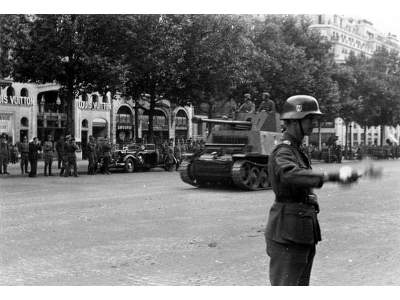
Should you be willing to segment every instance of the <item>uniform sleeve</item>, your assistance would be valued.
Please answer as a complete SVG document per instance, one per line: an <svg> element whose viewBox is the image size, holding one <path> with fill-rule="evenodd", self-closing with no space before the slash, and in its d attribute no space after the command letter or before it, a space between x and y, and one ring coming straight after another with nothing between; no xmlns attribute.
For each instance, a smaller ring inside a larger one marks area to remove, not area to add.
<svg viewBox="0 0 400 300"><path fill-rule="evenodd" d="M277 152L275 156L275 174L279 176L282 183L286 185L294 185L300 187L320 188L323 184L323 174L314 171L310 169L301 168L293 151L285 147L281 147Z"/></svg>

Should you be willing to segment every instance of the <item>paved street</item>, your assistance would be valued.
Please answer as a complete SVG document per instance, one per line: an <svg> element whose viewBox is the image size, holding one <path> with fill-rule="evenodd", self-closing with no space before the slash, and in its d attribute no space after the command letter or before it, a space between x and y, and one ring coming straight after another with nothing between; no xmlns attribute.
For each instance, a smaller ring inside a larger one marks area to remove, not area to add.
<svg viewBox="0 0 400 300"><path fill-rule="evenodd" d="M15 175L0 178L0 191L1 217L0 244L1 250L0 285L268 285L268 258L265 253L264 230L267 212L273 201L273 191L247 192L226 190L198 189L182 183L177 172L166 172L162 170L130 174L120 173L92 176L82 175L78 178L43 177L31 178L17 176L19 170L15 166L11 170ZM379 181L363 180L353 188L341 188L334 184L328 184L319 191L321 211L319 215L323 240L318 246L310 285L400 285L400 190L399 186L400 170L400 160L375 162L384 168L384 178ZM338 165L316 164L313 168L327 170L338 167ZM354 167L359 163L349 162ZM43 169L39 167L40 175Z"/></svg>

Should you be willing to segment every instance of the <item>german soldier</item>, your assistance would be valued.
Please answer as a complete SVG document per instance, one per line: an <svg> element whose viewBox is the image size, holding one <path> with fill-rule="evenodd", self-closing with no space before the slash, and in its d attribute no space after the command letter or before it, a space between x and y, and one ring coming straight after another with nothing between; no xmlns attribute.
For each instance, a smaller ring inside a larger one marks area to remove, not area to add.
<svg viewBox="0 0 400 300"><path fill-rule="evenodd" d="M95 175L97 162L96 148L96 144L94 139L93 136L89 136L89 142L87 145L88 164L88 174L91 175Z"/></svg>
<svg viewBox="0 0 400 300"><path fill-rule="evenodd" d="M63 152L63 144L65 143L63 134L61 135L59 139L56 143L56 149L58 161L58 169L60 169L61 168L63 159L62 160Z"/></svg>
<svg viewBox="0 0 400 300"><path fill-rule="evenodd" d="M77 149L78 151L78 146L76 145L75 140L74 138L70 138L68 142L65 147L65 150L67 159L67 163L65 172L64 177L68 177L70 175L71 167L73 167L74 171L74 177L78 177L77 170L76 151Z"/></svg>
<svg viewBox="0 0 400 300"><path fill-rule="evenodd" d="M21 174L28 173L29 152L29 145L27 136L23 136L23 141L18 144L18 151L20 152L21 156L20 166L21 168Z"/></svg>
<svg viewBox="0 0 400 300"><path fill-rule="evenodd" d="M299 95L291 97L284 104L281 119L285 122L286 130L283 134L283 141L276 146L270 157L268 165L268 172L273 190L275 194L275 201L270 210L265 234L267 253L270 257L270 265L269 274L271 285L309 285L310 276L316 245L321 239L320 229L317 217L319 207L316 196L311 188L320 188L326 181L334 181L344 184L352 183L358 179L358 174L349 167L344 167L334 174L312 172L310 161L301 148L303 137L311 134L317 117L321 114L317 100L310 96Z"/></svg>
<svg viewBox="0 0 400 300"><path fill-rule="evenodd" d="M52 141L52 136L48 134L47 141L45 141L43 145L44 163L45 161L44 168L44 176L52 176L52 172L51 171L53 159L54 151L54 145ZM48 172L47 174L47 170L48 168Z"/></svg>
<svg viewBox="0 0 400 300"><path fill-rule="evenodd" d="M37 175L37 171L38 155L39 153L37 152L41 151L41 147L37 137L34 137L32 142L29 143L29 152L30 170L29 177L36 177Z"/></svg>
<svg viewBox="0 0 400 300"><path fill-rule="evenodd" d="M7 167L10 157L10 148L7 139L7 135L3 133L0 137L0 174L9 174L7 171Z"/></svg>
<svg viewBox="0 0 400 300"><path fill-rule="evenodd" d="M68 163L68 159L66 151L67 145L69 142L69 140L71 137L69 134L62 139L61 137L57 144L57 152L59 156L59 159L61 156L61 167L60 174L58 175L62 176L65 175L66 170Z"/></svg>
<svg viewBox="0 0 400 300"><path fill-rule="evenodd" d="M267 92L263 92L262 95L262 102L261 102L259 107L257 110L257 112L265 111L268 112L274 112L276 111L275 102L271 99L270 98L270 94Z"/></svg>
<svg viewBox="0 0 400 300"><path fill-rule="evenodd" d="M241 113L251 113L255 112L255 105L251 99L251 94L247 93L245 94L244 95L244 103L240 106L238 111Z"/></svg>
<svg viewBox="0 0 400 300"><path fill-rule="evenodd" d="M110 163L111 159L111 146L106 137L103 144L101 147L101 151L103 158L103 173L109 175L110 175L109 168Z"/></svg>

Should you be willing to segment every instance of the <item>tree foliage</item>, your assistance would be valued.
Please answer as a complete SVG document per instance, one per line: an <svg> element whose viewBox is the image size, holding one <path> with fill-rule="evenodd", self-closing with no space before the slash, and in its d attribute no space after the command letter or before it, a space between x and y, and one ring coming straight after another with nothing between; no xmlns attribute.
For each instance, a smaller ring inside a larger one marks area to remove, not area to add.
<svg viewBox="0 0 400 300"><path fill-rule="evenodd" d="M268 91L277 103L278 111L286 99L295 94L310 94L318 99L327 120L341 115L346 122L355 121L363 126L399 124L399 109L400 75L398 61L398 53L380 49L370 58L350 56L345 65L335 65L331 51L332 44L310 28L310 21L303 15L268 15L264 16L242 15L38 15L31 16L12 15L0 17L0 38L2 43L0 55L1 76L12 75L15 80L30 82L59 82L67 93L70 109L73 97L80 93L94 91L118 91L137 100L143 94L149 94L149 107L143 107L149 113L149 134L152 135L152 118L155 108L163 103L162 99L168 99L174 105L207 103L211 111L213 103L224 101L232 97L240 101L244 92L250 92L256 99L262 91Z"/></svg>

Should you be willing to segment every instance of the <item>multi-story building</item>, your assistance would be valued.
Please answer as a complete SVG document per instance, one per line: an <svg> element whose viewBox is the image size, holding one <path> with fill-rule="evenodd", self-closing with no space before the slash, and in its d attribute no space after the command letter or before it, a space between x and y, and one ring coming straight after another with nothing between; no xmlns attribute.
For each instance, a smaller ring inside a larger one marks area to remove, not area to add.
<svg viewBox="0 0 400 300"><path fill-rule="evenodd" d="M357 55L362 53L367 57L371 57L374 52L383 46L389 50L400 50L399 42L396 35L390 33L384 34L374 27L372 22L365 19L358 19L335 14L333 15L309 15L310 20L314 23L309 27L317 31L334 45L331 50L333 52L335 61L338 63L344 63L350 52L352 52Z"/></svg>
<svg viewBox="0 0 400 300"><path fill-rule="evenodd" d="M372 22L365 19L359 19L334 14L332 15L308 15L313 24L309 27L317 31L333 44L331 49L336 63L344 63L346 59L352 51L356 55L364 54L367 57L371 57L377 49L384 47L390 51L395 50L400 52L400 46L396 35L390 33L384 34L374 27ZM366 143L370 145L375 144L380 146L381 136L381 131L380 126L376 127L368 127L366 131L357 124L353 122L348 126L347 139L349 145L356 146L365 142L364 135L367 134ZM330 135L335 135L338 137L338 142L342 145L346 145L346 128L342 119L336 118L333 122L329 122L322 127L320 132L321 136L321 144L327 141ZM400 132L399 126L395 127L385 126L384 137L391 137L399 142ZM315 128L311 141L315 141L318 132Z"/></svg>

